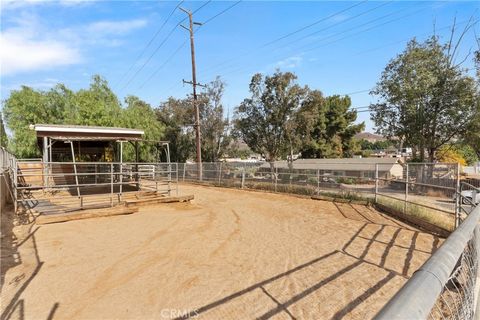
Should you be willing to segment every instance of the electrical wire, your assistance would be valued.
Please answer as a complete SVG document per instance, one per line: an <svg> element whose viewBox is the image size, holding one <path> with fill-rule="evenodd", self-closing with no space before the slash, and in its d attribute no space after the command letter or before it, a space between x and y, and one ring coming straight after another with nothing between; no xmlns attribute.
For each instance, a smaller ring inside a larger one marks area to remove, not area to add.
<svg viewBox="0 0 480 320"><path fill-rule="evenodd" d="M268 46L279 41L298 33L307 29L321 22L325 21L343 13L354 8L355 7L361 5L369 0L365 0L348 7L334 13L326 17L323 17L305 26L299 28L275 39L267 42L251 50L244 52L237 56L226 60L201 70L201 72L211 71L209 70L215 69L231 62L258 52L258 50L263 49ZM350 19L346 19L342 22L348 21Z"/></svg>
<svg viewBox="0 0 480 320"><path fill-rule="evenodd" d="M155 70L139 88L140 89L144 87L144 85L148 83L157 73L167 65L169 61L175 57L178 52L185 46L188 40L185 40L173 53L166 61ZM200 29L200 28L209 23L213 20L217 18L233 8L241 2L244 0L241 0L234 3L221 11L208 19L204 22L202 24L196 31L197 33Z"/></svg>
<svg viewBox="0 0 480 320"><path fill-rule="evenodd" d="M151 60L153 57L158 51L166 42L171 36L177 28L183 22L188 18L186 17L185 17L176 24L170 31L166 37L155 49L149 57L142 65L134 74L126 84L122 87L121 91L123 91L136 77L145 67ZM210 0L206 2L192 13L193 14L197 12L210 3L213 0Z"/></svg>
<svg viewBox="0 0 480 320"><path fill-rule="evenodd" d="M148 49L152 43L163 29L170 19L176 10L184 1L185 0L181 0L173 9L163 23L155 33L143 49L141 53L139 54L135 60L135 61L129 68L120 78L114 86L115 87L117 87L130 72L133 68L139 61L140 59L145 53Z"/></svg>

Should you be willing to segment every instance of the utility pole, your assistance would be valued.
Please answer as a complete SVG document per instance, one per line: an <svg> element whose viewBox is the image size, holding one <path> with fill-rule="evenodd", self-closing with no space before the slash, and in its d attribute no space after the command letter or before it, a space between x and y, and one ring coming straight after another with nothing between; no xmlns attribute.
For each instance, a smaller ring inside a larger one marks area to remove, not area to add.
<svg viewBox="0 0 480 320"><path fill-rule="evenodd" d="M194 38L193 25L201 25L201 23L193 22L192 13L188 10L179 7L179 9L188 14L189 18L189 28L182 25L180 25L190 33L191 58L192 70L192 82L183 80L184 84L185 83L191 84L193 89L193 103L195 115L195 120L196 144L196 157L198 177L201 181L203 177L202 167L201 150L201 136L200 125L199 108L197 100L196 86L203 86L196 82L195 52L194 45Z"/></svg>

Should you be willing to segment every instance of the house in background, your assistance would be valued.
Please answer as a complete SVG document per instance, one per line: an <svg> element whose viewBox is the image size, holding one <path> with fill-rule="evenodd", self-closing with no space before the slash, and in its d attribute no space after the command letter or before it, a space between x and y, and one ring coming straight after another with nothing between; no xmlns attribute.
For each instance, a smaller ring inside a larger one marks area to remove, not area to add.
<svg viewBox="0 0 480 320"><path fill-rule="evenodd" d="M399 179L403 178L403 163L401 158L340 158L338 159L299 159L292 162L291 167L295 170L319 170L320 175L342 176L347 177L370 178L374 178L375 176L376 167L378 166L378 176L381 178L395 178ZM282 170L289 170L290 166L289 162L285 160L280 161L275 161L275 168ZM270 163L264 163L261 168L270 168Z"/></svg>

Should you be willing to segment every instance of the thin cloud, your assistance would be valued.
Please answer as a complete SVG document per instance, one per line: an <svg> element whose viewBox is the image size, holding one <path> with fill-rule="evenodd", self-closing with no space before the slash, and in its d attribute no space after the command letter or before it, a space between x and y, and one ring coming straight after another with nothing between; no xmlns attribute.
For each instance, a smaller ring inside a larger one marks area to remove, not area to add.
<svg viewBox="0 0 480 320"><path fill-rule="evenodd" d="M0 6L2 10L11 10L22 9L28 7L43 5L59 5L69 7L77 6L82 5L87 5L95 2L95 0L61 0L57 1L51 0L0 0Z"/></svg>
<svg viewBox="0 0 480 320"><path fill-rule="evenodd" d="M50 89L58 85L61 81L57 79L53 78L47 78L45 79L28 83L23 83L15 86L11 86L11 90L17 89L24 85L24 86L31 87L31 88L43 90Z"/></svg>
<svg viewBox="0 0 480 320"><path fill-rule="evenodd" d="M304 59L300 56L293 56L279 61L275 64L275 68L284 69L292 69L297 67L300 66L303 60Z"/></svg>
<svg viewBox="0 0 480 320"><path fill-rule="evenodd" d="M143 19L133 19L135 20L117 21L101 21L90 24L87 28L89 32L105 34L113 34L120 35L128 33L137 29L145 27L147 24L147 20Z"/></svg>
<svg viewBox="0 0 480 320"><path fill-rule="evenodd" d="M344 14L338 14L340 15L335 15L335 16L329 19L332 22L339 22L344 21L350 18L350 15Z"/></svg>

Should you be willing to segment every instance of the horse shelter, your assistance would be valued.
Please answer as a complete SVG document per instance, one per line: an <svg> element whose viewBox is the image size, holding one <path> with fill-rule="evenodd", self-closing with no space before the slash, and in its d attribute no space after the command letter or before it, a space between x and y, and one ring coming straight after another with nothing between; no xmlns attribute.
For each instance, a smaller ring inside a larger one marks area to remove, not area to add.
<svg viewBox="0 0 480 320"><path fill-rule="evenodd" d="M164 202L168 199L174 201L173 192L178 193L176 164L170 162L169 145L167 141L153 141L144 139L145 131L136 129L107 127L41 124L37 124L30 127L36 134L38 146L42 152L42 158L25 160L21 159L16 160L13 170L12 184L15 212L19 209L34 210L42 214L66 213L74 211L119 206L130 206L147 202Z"/></svg>

